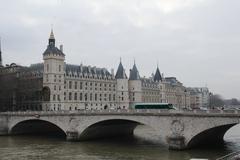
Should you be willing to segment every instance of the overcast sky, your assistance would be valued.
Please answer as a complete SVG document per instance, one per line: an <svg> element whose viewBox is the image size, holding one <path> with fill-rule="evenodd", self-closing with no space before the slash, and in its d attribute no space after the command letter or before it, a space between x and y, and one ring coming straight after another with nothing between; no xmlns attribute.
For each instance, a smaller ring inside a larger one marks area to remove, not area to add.
<svg viewBox="0 0 240 160"><path fill-rule="evenodd" d="M42 62L42 54L46 48L52 23L56 40L58 45L63 44L67 63L76 64L81 64L107 68L108 69L115 68L115 73L121 56L123 64L128 73L133 64L135 57L140 76L148 77L155 71L158 62L160 70L166 76L174 76L186 86L195 87L203 87L207 86L212 92L220 94L225 98L236 97L240 99L240 1L238 0L20 0L0 0L0 35L2 40L3 60L4 65L14 62L18 64L25 65Z"/></svg>

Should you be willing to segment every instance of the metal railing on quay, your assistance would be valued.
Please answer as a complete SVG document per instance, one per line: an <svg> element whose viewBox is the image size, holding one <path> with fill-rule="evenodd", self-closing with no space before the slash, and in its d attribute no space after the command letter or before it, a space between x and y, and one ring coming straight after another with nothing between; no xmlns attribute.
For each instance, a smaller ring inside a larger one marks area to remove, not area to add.
<svg viewBox="0 0 240 160"><path fill-rule="evenodd" d="M217 160L236 160L240 159L240 151L236 151L238 152L233 152L231 153L216 159Z"/></svg>

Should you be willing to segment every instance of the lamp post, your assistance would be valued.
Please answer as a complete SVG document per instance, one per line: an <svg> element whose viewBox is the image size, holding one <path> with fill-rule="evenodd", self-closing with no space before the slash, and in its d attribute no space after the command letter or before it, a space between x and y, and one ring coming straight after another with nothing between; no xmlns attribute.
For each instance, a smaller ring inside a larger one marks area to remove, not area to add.
<svg viewBox="0 0 240 160"><path fill-rule="evenodd" d="M185 108L187 108L186 99L187 90L185 88L184 92L185 98Z"/></svg>
<svg viewBox="0 0 240 160"><path fill-rule="evenodd" d="M212 107L211 104L212 106L211 102L212 103L211 99L212 95L211 91L209 94L209 106L210 110Z"/></svg>

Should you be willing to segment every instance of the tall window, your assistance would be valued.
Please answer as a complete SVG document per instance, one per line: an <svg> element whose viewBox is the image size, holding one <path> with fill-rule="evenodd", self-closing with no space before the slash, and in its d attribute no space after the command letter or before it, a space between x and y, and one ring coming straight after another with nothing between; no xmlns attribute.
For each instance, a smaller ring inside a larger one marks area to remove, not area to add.
<svg viewBox="0 0 240 160"><path fill-rule="evenodd" d="M87 93L85 93L85 100L86 102L88 98L87 97Z"/></svg>
<svg viewBox="0 0 240 160"><path fill-rule="evenodd" d="M75 93L74 96L74 100L77 100L77 93Z"/></svg>
<svg viewBox="0 0 240 160"><path fill-rule="evenodd" d="M104 94L104 101L107 101L107 94Z"/></svg>
<svg viewBox="0 0 240 160"><path fill-rule="evenodd" d="M90 93L90 101L92 101L92 93Z"/></svg>
<svg viewBox="0 0 240 160"><path fill-rule="evenodd" d="M95 95L95 101L97 101L97 92Z"/></svg>
<svg viewBox="0 0 240 160"><path fill-rule="evenodd" d="M59 72L61 72L61 65L59 65Z"/></svg>
<svg viewBox="0 0 240 160"><path fill-rule="evenodd" d="M77 81L75 81L75 89L77 89Z"/></svg>
<svg viewBox="0 0 240 160"><path fill-rule="evenodd" d="M80 93L80 100L81 102L83 98L83 94L81 93Z"/></svg>
<svg viewBox="0 0 240 160"><path fill-rule="evenodd" d="M69 89L73 88L72 87L72 81L69 81Z"/></svg>
<svg viewBox="0 0 240 160"><path fill-rule="evenodd" d="M55 101L56 100L56 96L54 94L53 96L53 101Z"/></svg>
<svg viewBox="0 0 240 160"><path fill-rule="evenodd" d="M80 83L80 89L84 88L83 87L83 83L81 81Z"/></svg>
<svg viewBox="0 0 240 160"><path fill-rule="evenodd" d="M72 94L73 93L69 92L69 100L72 100Z"/></svg>

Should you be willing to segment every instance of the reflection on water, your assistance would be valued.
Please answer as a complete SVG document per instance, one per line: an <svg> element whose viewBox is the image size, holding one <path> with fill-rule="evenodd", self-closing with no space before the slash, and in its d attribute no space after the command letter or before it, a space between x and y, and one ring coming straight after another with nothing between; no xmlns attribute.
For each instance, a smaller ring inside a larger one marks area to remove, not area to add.
<svg viewBox="0 0 240 160"><path fill-rule="evenodd" d="M76 142L67 142L63 139L54 137L26 136L0 137L0 160L11 160L15 159L22 160L48 160L52 159L61 160L121 160L153 160L157 159L168 160L188 160L193 157L198 158L203 158L216 159L216 158L231 152L239 150L240 146L240 127L236 127L231 130L225 137L226 142L224 146L219 148L207 148L195 149L184 151L169 151L167 147L163 142L158 136L154 136L154 131L150 129L143 126L139 126L135 131L135 138L108 139L96 141Z"/></svg>

